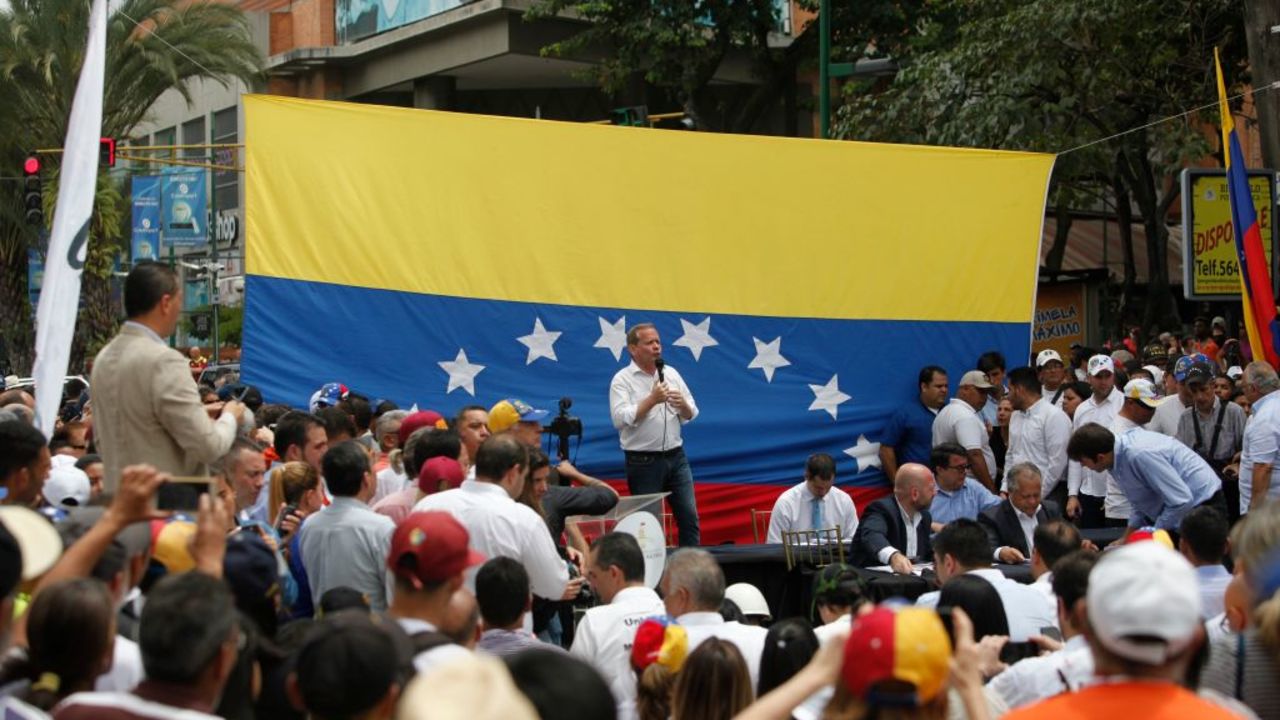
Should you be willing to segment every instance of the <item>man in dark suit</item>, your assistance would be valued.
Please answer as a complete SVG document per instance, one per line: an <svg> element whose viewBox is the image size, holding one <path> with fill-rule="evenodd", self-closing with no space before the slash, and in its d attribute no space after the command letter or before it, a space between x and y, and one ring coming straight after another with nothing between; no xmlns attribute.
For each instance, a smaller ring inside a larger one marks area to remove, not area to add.
<svg viewBox="0 0 1280 720"><path fill-rule="evenodd" d="M1039 524L1062 517L1059 507L1051 501L1041 502L1042 481L1039 469L1034 464L1028 462L1015 465L1008 472L1010 490L1008 498L999 504L981 512L979 519L994 549L994 557L997 561L1013 564L1026 562L1030 558L1034 542L1033 537L1036 528Z"/></svg>
<svg viewBox="0 0 1280 720"><path fill-rule="evenodd" d="M930 538L931 518L928 508L936 492L936 484L932 473L926 466L916 463L907 463L899 467L895 478L893 495L876 501L867 506L854 537L852 560L861 567L888 565L897 574L909 574L913 572L912 560L931 561L932 557Z"/></svg>

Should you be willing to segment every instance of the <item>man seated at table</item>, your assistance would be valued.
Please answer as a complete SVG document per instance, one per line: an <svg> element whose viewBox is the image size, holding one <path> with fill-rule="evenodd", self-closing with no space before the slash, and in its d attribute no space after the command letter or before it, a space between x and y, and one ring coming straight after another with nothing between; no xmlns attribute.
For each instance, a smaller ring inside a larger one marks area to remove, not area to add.
<svg viewBox="0 0 1280 720"><path fill-rule="evenodd" d="M936 477L937 493L930 506L933 532L937 532L946 524L957 518L977 519L982 511L1000 504L1001 499L976 480L967 476L969 461L967 451L957 443L941 443L932 449L930 459L931 468Z"/></svg>
<svg viewBox="0 0 1280 720"><path fill-rule="evenodd" d="M966 519L958 519L947 525L933 539L936 562L935 567L939 583L943 586L953 578L963 574L975 575L989 582L1000 596L1008 622L1011 642L1026 642L1033 635L1041 634L1046 627L1057 627L1057 605L1039 591L1010 579L990 563L991 550L985 532L977 522ZM941 593L935 591L921 595L916 604L923 607L936 607Z"/></svg>
<svg viewBox="0 0 1280 720"><path fill-rule="evenodd" d="M842 539L853 537L858 525L858 519L854 503L848 494L839 488L834 487L836 466L833 458L824 452L810 455L806 462L803 482L783 492L775 502L771 515L767 538L768 543L782 543L782 533L800 530L819 530L839 527Z"/></svg>
<svg viewBox="0 0 1280 720"><path fill-rule="evenodd" d="M1062 517L1058 506L1050 500L1041 501L1042 480L1040 471L1037 466L1029 462L1015 464L1007 473L1009 484L1009 496L997 506L984 510L978 520L986 531L994 551L993 560L1016 565L1029 560L1034 543L1034 534L1037 526L1050 520Z"/></svg>
<svg viewBox="0 0 1280 720"><path fill-rule="evenodd" d="M916 463L907 463L900 467L894 481L893 495L878 500L867 506L854 538L852 557L855 564L864 567L888 565L895 574L913 574L912 560L930 561L933 557L930 541L931 518L929 508L936 491L934 476L927 467Z"/></svg>

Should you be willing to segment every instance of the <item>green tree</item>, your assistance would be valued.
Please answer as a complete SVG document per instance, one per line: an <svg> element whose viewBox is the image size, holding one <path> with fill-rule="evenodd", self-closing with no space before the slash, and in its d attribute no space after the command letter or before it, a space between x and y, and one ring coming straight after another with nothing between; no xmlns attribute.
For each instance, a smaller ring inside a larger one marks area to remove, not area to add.
<svg viewBox="0 0 1280 720"><path fill-rule="evenodd" d="M681 108L700 130L747 133L757 131L765 114L785 103L789 123L794 119L797 71L816 68L818 43L816 23L799 29L794 40L781 35L779 0L540 0L529 14L530 19L565 13L586 21L577 35L543 49L544 55L591 58L594 63L589 73L605 93L640 103L634 92L636 80L641 80ZM928 0L862 0L857 3L835 2L833 39L842 56L852 59L892 54L923 11ZM713 90L711 80L733 55L745 60L755 83L744 99L728 97ZM818 0L803 0L799 5L810 10L817 8Z"/></svg>
<svg viewBox="0 0 1280 720"><path fill-rule="evenodd" d="M880 93L864 84L851 84L835 124L836 133L847 138L1054 152L1077 148L1058 157L1050 197L1057 233L1047 264L1061 264L1072 209L1111 207L1123 218L1135 210L1147 234L1148 300L1141 308L1129 307L1145 329L1179 323L1167 269L1169 210L1178 197L1177 173L1216 148L1205 125L1215 121L1214 112L1167 122L1158 121L1214 99L1213 47L1222 46L1225 62L1238 67L1244 52L1240 0L939 0L908 48L904 70ZM1125 271L1131 291L1132 270Z"/></svg>
<svg viewBox="0 0 1280 720"><path fill-rule="evenodd" d="M238 79L250 84L259 80L263 59L253 42L245 15L234 5L198 0L123 0L108 16L102 134L109 137L127 138L159 97L168 90L177 90L190 102L189 81L209 78L226 85ZM11 170L0 175L16 176L23 157L34 149L62 146L86 43L90 3L83 0L10 0L10 7L0 10L0 115L0 163ZM73 368L114 332L119 312L110 301L111 268L123 234L123 200L119 186L101 179L82 282L82 306L72 358ZM15 367L29 370L35 334L26 289L26 253L39 242L38 233L22 221L21 183L0 182L0 326ZM45 180L45 195L56 195L55 182ZM44 156L45 165L56 169L58 157Z"/></svg>

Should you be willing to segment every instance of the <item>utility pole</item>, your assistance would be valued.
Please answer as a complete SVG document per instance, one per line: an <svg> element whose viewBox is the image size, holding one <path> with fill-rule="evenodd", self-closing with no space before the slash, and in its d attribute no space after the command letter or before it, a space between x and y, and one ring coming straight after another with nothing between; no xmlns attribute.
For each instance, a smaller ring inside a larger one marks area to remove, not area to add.
<svg viewBox="0 0 1280 720"><path fill-rule="evenodd" d="M1258 126L1264 166L1273 169L1280 169L1280 3L1275 0L1244 0L1245 29Z"/></svg>

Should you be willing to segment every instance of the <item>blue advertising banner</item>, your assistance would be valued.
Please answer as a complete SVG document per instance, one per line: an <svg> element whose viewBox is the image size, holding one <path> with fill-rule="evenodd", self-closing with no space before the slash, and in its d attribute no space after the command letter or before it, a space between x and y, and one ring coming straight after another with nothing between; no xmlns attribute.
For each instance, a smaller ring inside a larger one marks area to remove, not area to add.
<svg viewBox="0 0 1280 720"><path fill-rule="evenodd" d="M131 261L135 263L145 260L157 260L161 253L161 239L160 175L137 175L132 177L132 210Z"/></svg>
<svg viewBox="0 0 1280 720"><path fill-rule="evenodd" d="M464 0L336 0L335 5L335 25L339 43L348 43L461 6Z"/></svg>
<svg viewBox="0 0 1280 720"><path fill-rule="evenodd" d="M206 178L204 171L167 171L162 176L161 189L163 224L163 241L167 244L179 247L191 247L206 244L208 237L205 221L207 214Z"/></svg>

